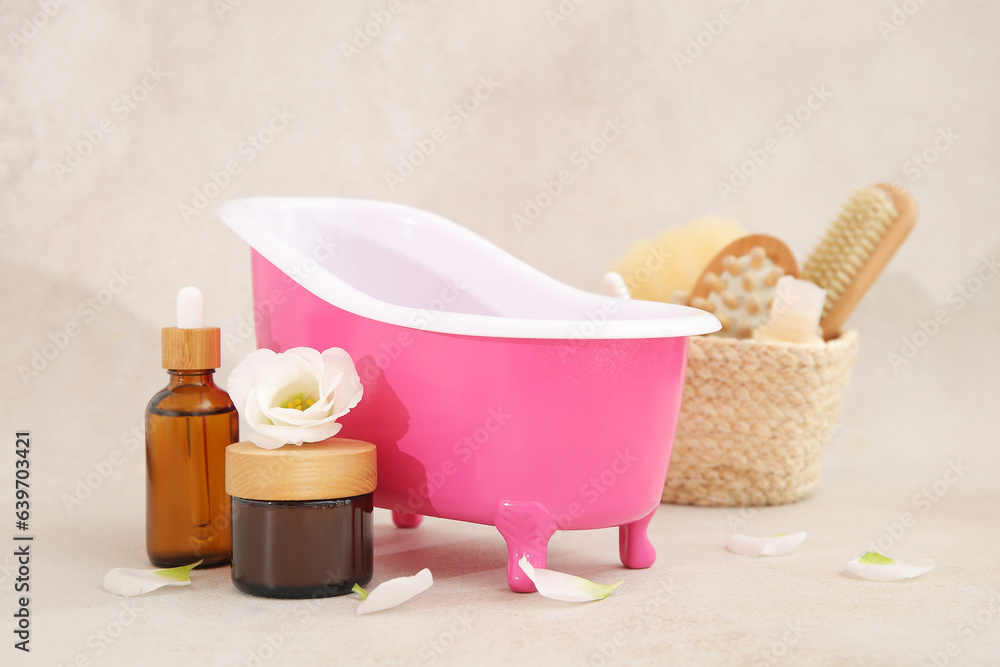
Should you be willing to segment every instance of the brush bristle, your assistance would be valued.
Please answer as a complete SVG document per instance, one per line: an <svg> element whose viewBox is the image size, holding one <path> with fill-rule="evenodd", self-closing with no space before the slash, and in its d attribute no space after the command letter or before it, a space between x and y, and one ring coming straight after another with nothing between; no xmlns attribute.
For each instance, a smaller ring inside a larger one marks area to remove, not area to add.
<svg viewBox="0 0 1000 667"><path fill-rule="evenodd" d="M823 311L824 318L829 314L897 218L897 212L890 195L879 187L858 188L831 226L826 235L813 251L803 266L802 278L826 289L827 293Z"/></svg>

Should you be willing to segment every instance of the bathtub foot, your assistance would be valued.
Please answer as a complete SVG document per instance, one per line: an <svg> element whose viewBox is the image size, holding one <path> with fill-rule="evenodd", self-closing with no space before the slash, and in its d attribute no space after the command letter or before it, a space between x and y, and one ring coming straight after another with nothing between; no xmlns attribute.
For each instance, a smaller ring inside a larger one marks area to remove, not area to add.
<svg viewBox="0 0 1000 667"><path fill-rule="evenodd" d="M423 516L418 514L408 513L400 510L394 509L392 511L392 518L395 525L400 528L415 528L419 526L423 520Z"/></svg>
<svg viewBox="0 0 1000 667"><path fill-rule="evenodd" d="M647 528L656 511L655 509L640 520L619 527L619 545L621 561L627 568L640 569L651 567L656 560L656 551L648 539Z"/></svg>
<svg viewBox="0 0 1000 667"><path fill-rule="evenodd" d="M505 540L508 550L507 582L510 588L517 592L535 592L535 586L519 567L518 562L525 555L533 567L540 568L546 567L548 541L556 529L555 523L545 508L537 502L521 502L503 501L497 505L494 520L495 525Z"/></svg>

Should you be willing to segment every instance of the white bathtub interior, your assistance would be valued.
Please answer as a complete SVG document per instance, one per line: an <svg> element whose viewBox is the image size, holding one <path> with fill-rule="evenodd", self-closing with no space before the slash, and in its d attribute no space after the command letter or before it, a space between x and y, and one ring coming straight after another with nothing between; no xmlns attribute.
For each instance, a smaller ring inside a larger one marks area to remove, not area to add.
<svg viewBox="0 0 1000 667"><path fill-rule="evenodd" d="M616 299L572 288L527 265L486 240L455 223L418 209L380 202L311 198L258 198L232 201L221 208L218 214L262 254L287 273L333 303L344 295L318 293L347 285L354 296L433 316L442 313L523 321L575 322L602 319L623 321L676 319L683 330L671 335L687 335L715 330L713 316L694 309L645 301ZM602 274L602 267L595 267L595 276Z"/></svg>

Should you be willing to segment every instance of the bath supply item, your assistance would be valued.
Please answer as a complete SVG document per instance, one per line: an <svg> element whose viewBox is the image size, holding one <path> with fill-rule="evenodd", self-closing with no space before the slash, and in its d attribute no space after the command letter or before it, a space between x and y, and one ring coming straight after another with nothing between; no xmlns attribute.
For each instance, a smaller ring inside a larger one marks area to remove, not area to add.
<svg viewBox="0 0 1000 667"><path fill-rule="evenodd" d="M675 290L665 302L680 305L688 305L690 300L690 292L685 290Z"/></svg>
<svg viewBox="0 0 1000 667"><path fill-rule="evenodd" d="M278 598L305 598L328 597L350 593L355 585L363 586L371 580L373 569L373 492L376 487L376 448L372 443L331 437L324 441L264 450L248 440L234 444L226 449L226 490L232 497L232 580L238 589L254 595Z"/></svg>
<svg viewBox="0 0 1000 667"><path fill-rule="evenodd" d="M756 328L766 320L779 279L786 275L798 277L798 267L793 254L783 242L772 236L756 234L743 237L729 244L708 263L691 292L690 305L716 314L723 325L719 335L746 338L751 336Z"/></svg>
<svg viewBox="0 0 1000 667"><path fill-rule="evenodd" d="M789 276L784 276L778 280L776 292L766 322L756 330L756 340L792 343L814 343L821 342L819 323L825 301L826 291L812 283Z"/></svg>
<svg viewBox="0 0 1000 667"><path fill-rule="evenodd" d="M517 562L525 555L536 569L545 567L547 542L556 529L620 528L620 557L628 567L649 567L656 558L645 532L660 499L681 399L688 336L717 330L719 322L711 314L685 307L645 301L616 299L573 289L524 264L468 230L431 213L394 204L353 199L242 199L225 204L218 213L251 246L258 346L279 350L301 345L322 349L336 344L348 351L358 367L366 398L344 418L341 435L377 443L379 478L374 504L392 510L396 525L416 526L422 514L497 526L508 544L508 585L521 592L535 589ZM297 270L305 259L317 262L314 271ZM274 289L282 290L280 302L271 298Z"/></svg>
<svg viewBox="0 0 1000 667"><path fill-rule="evenodd" d="M602 288L604 293L609 296L626 299L631 298L628 288L621 274L611 271L606 273L602 280Z"/></svg>
<svg viewBox="0 0 1000 667"><path fill-rule="evenodd" d="M866 188L858 189L803 265L802 277L827 290L826 302L821 322L824 338L829 339L836 336L849 316L914 226L917 215L917 206L909 193L898 187L882 183Z"/></svg>
<svg viewBox="0 0 1000 667"><path fill-rule="evenodd" d="M199 289L189 285L178 292L176 301L177 313L177 326L161 329L161 360L163 369L188 370L217 369L221 364L220 330L216 327L204 327L204 318L203 295Z"/></svg>
<svg viewBox="0 0 1000 667"><path fill-rule="evenodd" d="M225 447L239 439L238 414L228 394L214 384L213 374L220 364L220 329L204 326L201 292L192 286L179 291L177 303L179 327L162 328L162 367L168 370L169 383L149 401L145 417L146 455L146 543L148 559L158 567L180 566L201 558L203 566L229 563L231 548L230 523L230 499L224 488Z"/></svg>
<svg viewBox="0 0 1000 667"><path fill-rule="evenodd" d="M718 251L732 241L747 233L739 222L733 219L705 217L684 225L667 227L658 237L636 241L625 254L613 263L612 270L622 275L632 298L673 303L676 292L689 292L705 266Z"/></svg>
<svg viewBox="0 0 1000 667"><path fill-rule="evenodd" d="M858 345L858 333L850 329L834 340L812 344L765 343L750 339L713 336L692 337L690 345L684 396L676 439L663 496L665 502L710 506L736 506L781 504L801 500L818 485L824 449L835 428L836 419L847 388Z"/></svg>

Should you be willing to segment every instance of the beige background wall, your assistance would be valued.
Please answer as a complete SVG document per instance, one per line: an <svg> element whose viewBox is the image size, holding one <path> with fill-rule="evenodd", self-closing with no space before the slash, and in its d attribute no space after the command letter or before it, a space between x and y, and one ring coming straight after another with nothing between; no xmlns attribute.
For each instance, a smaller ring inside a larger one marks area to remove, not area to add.
<svg viewBox="0 0 1000 667"><path fill-rule="evenodd" d="M213 215L227 199L256 195L317 195L383 199L426 208L470 228L518 257L572 285L595 290L603 270L636 238L706 214L737 216L750 230L778 235L803 258L855 186L892 179L909 188L922 208L917 229L851 321L861 331L863 352L827 462L824 488L843 497L873 498L871 512L851 518L862 542L879 536L881 522L910 507L912 495L943 474L956 456L972 468L945 501L970 503L958 515L997 511L996 388L999 322L994 257L1000 238L996 201L1000 5L989 1L707 2L398 2L386 26L383 2L72 2L7 0L0 11L0 266L4 313L0 341L2 434L29 427L34 432L38 531L73 529L96 560L105 540L115 541L141 565L141 534L114 526L141 524L143 454L134 435L147 400L164 381L159 366L159 328L172 323L174 293L188 283L205 289L209 322L235 332L251 313L248 248ZM565 168L574 179L532 223L519 229L512 220ZM779 146L743 185L723 198L718 185L771 137ZM65 498L116 449L124 462L70 513ZM385 175L429 137L445 138L412 174L390 186ZM602 154L582 167L577 151L610 122L617 128ZM894 368L887 357L916 335L922 345L912 360ZM254 345L249 338L225 349L222 376ZM799 128L779 123L822 90ZM926 340L916 332L942 308L948 321ZM235 173L215 193L211 179L228 165ZM453 106L477 106L463 118Z"/></svg>

